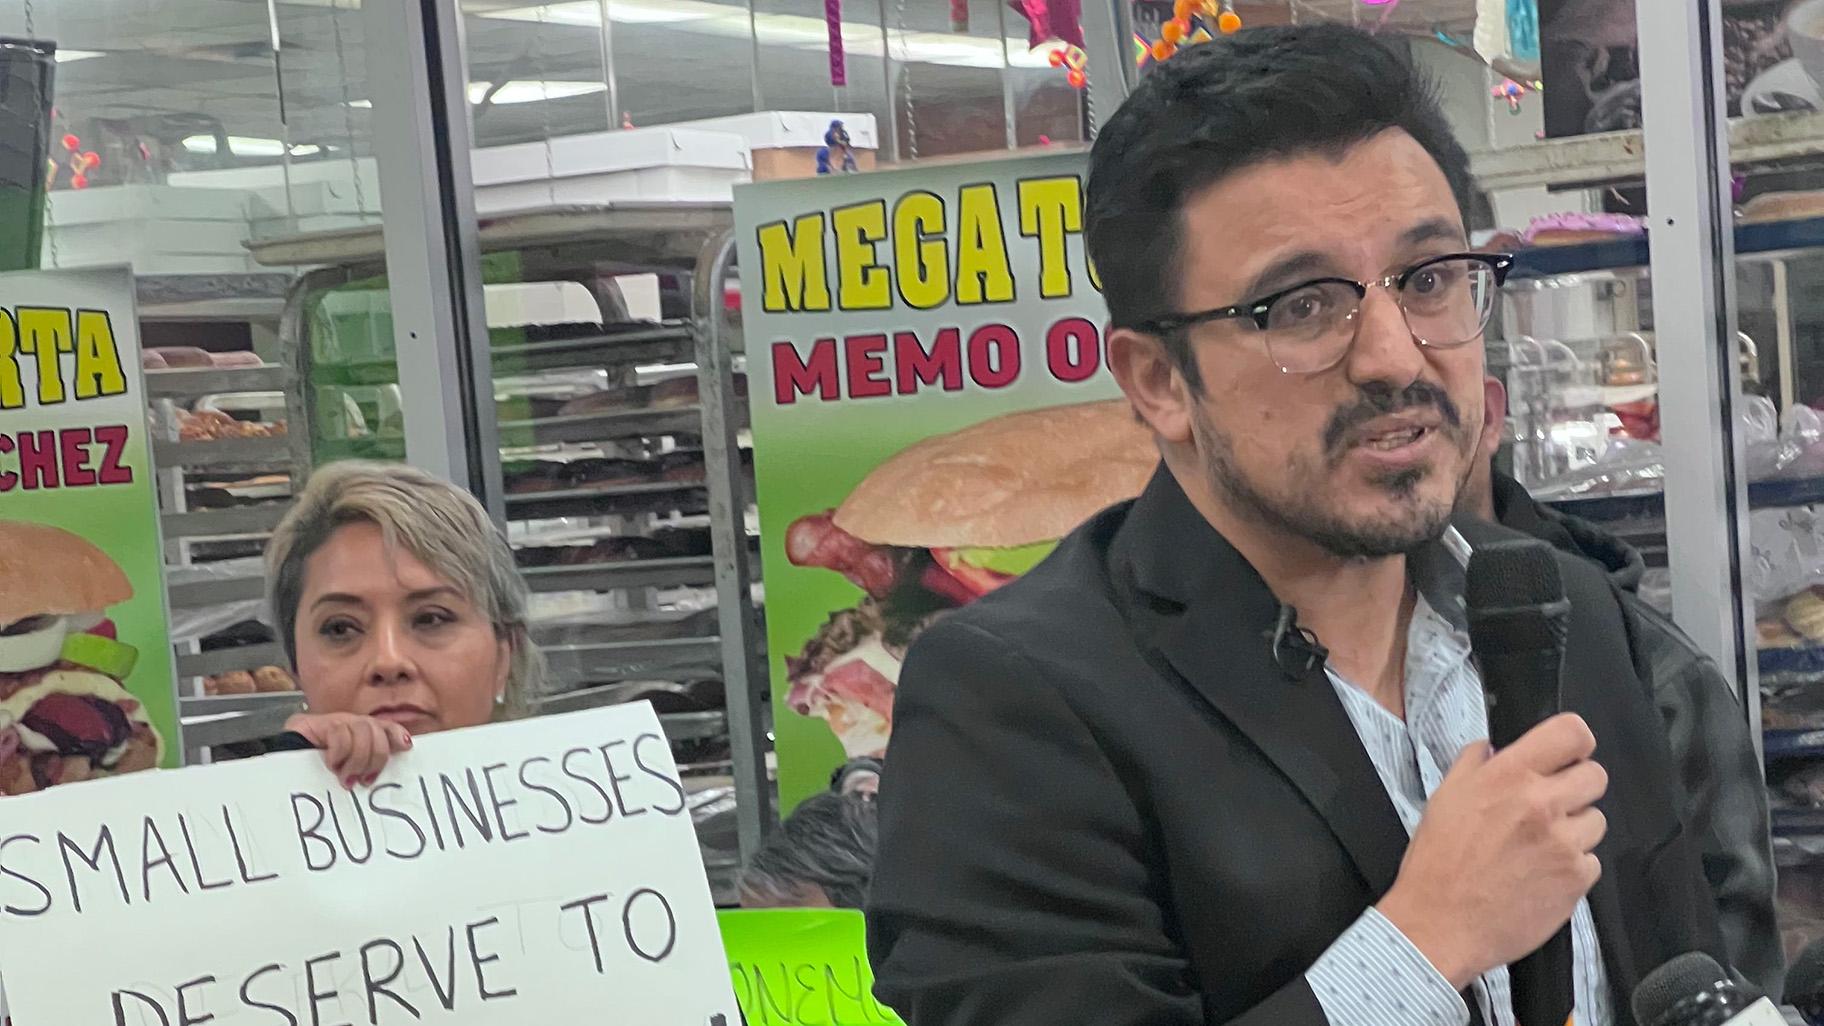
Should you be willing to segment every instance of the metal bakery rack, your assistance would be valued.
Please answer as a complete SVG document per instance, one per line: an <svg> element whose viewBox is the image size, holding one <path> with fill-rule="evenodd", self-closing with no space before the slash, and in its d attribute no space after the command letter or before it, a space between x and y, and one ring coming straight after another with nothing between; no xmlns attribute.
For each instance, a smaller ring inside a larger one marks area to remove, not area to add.
<svg viewBox="0 0 1824 1026"><path fill-rule="evenodd" d="M257 558L266 538L290 505L294 472L308 464L308 443L288 428L299 421L283 402L295 378L291 368L241 352L232 366L212 362L209 353L190 347L188 366L147 367L145 376L158 488L186 764L206 761L213 747L273 735L302 703L284 667L287 661L264 618L264 575ZM224 325L245 325L258 350L272 351L291 275L274 273L138 275L135 280L140 323L167 336ZM160 360L177 349L153 348ZM236 694L217 694L221 680Z"/></svg>
<svg viewBox="0 0 1824 1026"><path fill-rule="evenodd" d="M552 713L640 699L654 702L686 777L718 900L730 900L740 857L758 845L770 807L764 656L757 588L758 552L740 334L728 321L733 252L731 208L717 203L617 203L540 209L482 219L479 230L492 362L492 394L473 398L496 405L507 534L533 596L533 633L551 666L551 688L535 702L539 713ZM340 458L404 459L404 432L386 284L383 233L377 226L269 240L252 246L256 261L269 266L313 265L290 291L280 335L313 465Z"/></svg>

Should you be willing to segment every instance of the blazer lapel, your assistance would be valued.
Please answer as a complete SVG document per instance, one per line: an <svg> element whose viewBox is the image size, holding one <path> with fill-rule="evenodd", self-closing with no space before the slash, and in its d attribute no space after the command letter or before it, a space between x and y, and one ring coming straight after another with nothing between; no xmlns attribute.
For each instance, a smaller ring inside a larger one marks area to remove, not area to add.
<svg viewBox="0 0 1824 1026"><path fill-rule="evenodd" d="M1396 877L1409 838L1354 727L1321 666L1287 672L1274 660L1273 641L1280 604L1256 571L1197 511L1163 466L1133 507L1115 543L1117 569L1142 596L1134 615L1142 645L1164 658L1173 671L1274 764L1321 817L1356 866L1373 900L1386 892Z"/></svg>

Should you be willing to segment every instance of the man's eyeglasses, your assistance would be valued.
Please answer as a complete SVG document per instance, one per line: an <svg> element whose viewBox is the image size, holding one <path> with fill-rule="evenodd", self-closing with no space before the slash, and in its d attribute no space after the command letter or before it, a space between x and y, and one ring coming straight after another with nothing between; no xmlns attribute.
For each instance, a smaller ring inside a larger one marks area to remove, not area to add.
<svg viewBox="0 0 1824 1026"><path fill-rule="evenodd" d="M1328 370L1342 362L1355 341L1355 321L1370 286L1393 290L1413 339L1424 347L1445 349L1458 347L1479 338L1489 319L1495 293L1514 264L1514 257L1504 254L1458 253L1431 258L1397 273L1369 283L1341 278L1317 278L1242 304L1195 313L1157 318L1139 326L1142 331L1160 336L1212 321L1236 319L1251 322L1261 335L1271 359L1286 373L1310 374Z"/></svg>

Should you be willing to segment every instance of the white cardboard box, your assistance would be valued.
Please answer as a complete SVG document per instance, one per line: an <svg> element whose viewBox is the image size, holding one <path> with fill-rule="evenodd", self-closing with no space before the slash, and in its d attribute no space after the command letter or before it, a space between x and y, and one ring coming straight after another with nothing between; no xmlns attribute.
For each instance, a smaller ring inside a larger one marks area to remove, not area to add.
<svg viewBox="0 0 1824 1026"><path fill-rule="evenodd" d="M618 172L656 167L683 166L745 172L751 168L746 140L733 133L704 131L689 127L665 126L561 137L547 143L539 142L476 150L472 157L473 178L477 188L501 184Z"/></svg>
<svg viewBox="0 0 1824 1026"><path fill-rule="evenodd" d="M727 132L708 132L688 127L666 126L564 137L552 141L476 150L473 159L477 209L484 214L554 204L590 204L617 200L730 201L733 187L752 178L748 145L741 136Z"/></svg>
<svg viewBox="0 0 1824 1026"><path fill-rule="evenodd" d="M115 223L145 218L221 222L245 222L249 215L249 200L246 192L238 189L192 188L163 185L126 185L100 187L78 190L57 190L50 193L50 217L55 224L82 224Z"/></svg>
<svg viewBox="0 0 1824 1026"><path fill-rule="evenodd" d="M842 120L855 150L878 149L877 121L874 115L862 113L830 113L787 111L773 111L688 122L689 127L707 130L731 132L745 138L751 150L782 148L817 148L824 145L824 136L832 120Z"/></svg>
<svg viewBox="0 0 1824 1026"><path fill-rule="evenodd" d="M723 202L731 201L733 186L747 180L745 171L737 176L726 171L697 168L652 168L497 185L476 189L477 212L486 215L525 210L551 205L588 205L627 200Z"/></svg>

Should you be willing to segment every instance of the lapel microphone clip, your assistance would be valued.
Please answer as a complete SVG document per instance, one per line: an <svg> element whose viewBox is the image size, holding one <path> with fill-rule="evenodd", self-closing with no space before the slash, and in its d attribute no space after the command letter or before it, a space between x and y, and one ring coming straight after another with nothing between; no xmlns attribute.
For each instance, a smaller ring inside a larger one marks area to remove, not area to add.
<svg viewBox="0 0 1824 1026"><path fill-rule="evenodd" d="M1300 680L1324 666L1328 657L1328 651L1311 631L1298 625L1296 619L1296 610L1289 605L1281 604L1276 624L1270 636L1274 663L1291 679Z"/></svg>

